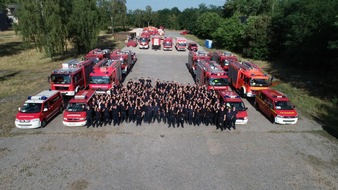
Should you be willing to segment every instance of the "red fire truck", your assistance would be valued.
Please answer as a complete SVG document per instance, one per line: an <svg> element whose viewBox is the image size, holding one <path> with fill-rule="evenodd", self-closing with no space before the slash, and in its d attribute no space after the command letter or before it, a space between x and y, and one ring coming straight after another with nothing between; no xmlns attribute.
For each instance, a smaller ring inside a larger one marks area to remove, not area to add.
<svg viewBox="0 0 338 190"><path fill-rule="evenodd" d="M198 51L198 44L195 42L189 42L188 44L188 48L186 48L190 51L194 51L194 52Z"/></svg>
<svg viewBox="0 0 338 190"><path fill-rule="evenodd" d="M237 57L230 52L214 51L215 52L211 53L211 60L215 61L223 67L223 69L227 71L229 67L229 63L232 62L238 62Z"/></svg>
<svg viewBox="0 0 338 190"><path fill-rule="evenodd" d="M172 37L165 37L163 40L163 48L164 52L166 50L172 51L173 41Z"/></svg>
<svg viewBox="0 0 338 190"><path fill-rule="evenodd" d="M95 90L83 90L81 91L80 91L70 100L66 109L64 112L63 117L63 124L66 126L82 126L86 125L87 120L86 119L86 106L90 104L91 99L95 93Z"/></svg>
<svg viewBox="0 0 338 190"><path fill-rule="evenodd" d="M186 51L187 41L187 39L183 37L176 37L175 40L175 47L177 51Z"/></svg>
<svg viewBox="0 0 338 190"><path fill-rule="evenodd" d="M152 36L152 40L151 38L152 44L152 49L159 50L161 49L161 37L159 35L156 35Z"/></svg>
<svg viewBox="0 0 338 190"><path fill-rule="evenodd" d="M89 76L93 69L94 64L93 60L80 61L75 59L62 64L62 68L57 70L53 71L49 78L49 81L51 85L51 89L54 90L60 90L63 95L70 96L74 96L79 90L87 88L89 85Z"/></svg>
<svg viewBox="0 0 338 190"><path fill-rule="evenodd" d="M90 51L86 54L85 58L86 60L89 59L98 59L100 60L104 58L109 58L111 51L108 49L104 49L102 50L97 48L95 49Z"/></svg>
<svg viewBox="0 0 338 190"><path fill-rule="evenodd" d="M198 61L203 60L208 60L206 61L210 60L210 57L209 57L207 52L201 51L196 52L192 51L190 51L188 57L188 68L191 73L195 75L196 73L196 65Z"/></svg>
<svg viewBox="0 0 338 190"><path fill-rule="evenodd" d="M212 89L217 90L228 90L229 83L227 74L222 68L220 65L213 61L207 61L203 60L197 62L196 73L195 80L196 78L196 84L201 85L203 85L207 86L208 90Z"/></svg>
<svg viewBox="0 0 338 190"><path fill-rule="evenodd" d="M247 109L248 109L245 105L243 101L239 95L235 92L234 91L220 90L218 93L220 97L221 101L221 103L225 104L230 107L236 107L237 112L236 117L236 124L247 124L248 120L248 116Z"/></svg>
<svg viewBox="0 0 338 190"><path fill-rule="evenodd" d="M246 96L247 97L254 97L255 95L259 90L268 89L271 84L271 81L269 76L259 67L257 65L250 62L230 62L229 67L228 74L231 85L238 91L242 97Z"/></svg>
<svg viewBox="0 0 338 190"><path fill-rule="evenodd" d="M103 92L110 92L110 90L113 86L115 83L115 85L119 85L122 79L121 66L121 62L118 60L104 60L104 62L102 61L98 64L95 67L92 73L90 73L90 81L89 88L91 89L95 89L98 93Z"/></svg>
<svg viewBox="0 0 338 190"><path fill-rule="evenodd" d="M138 41L139 45L139 49L149 49L149 45L150 37L149 33L145 32L143 32L140 37Z"/></svg>
<svg viewBox="0 0 338 190"><path fill-rule="evenodd" d="M111 54L110 59L115 60L120 60L121 64L122 74L127 74L128 72L131 68L131 66L134 62L133 56L131 51L122 51L119 49L115 49Z"/></svg>

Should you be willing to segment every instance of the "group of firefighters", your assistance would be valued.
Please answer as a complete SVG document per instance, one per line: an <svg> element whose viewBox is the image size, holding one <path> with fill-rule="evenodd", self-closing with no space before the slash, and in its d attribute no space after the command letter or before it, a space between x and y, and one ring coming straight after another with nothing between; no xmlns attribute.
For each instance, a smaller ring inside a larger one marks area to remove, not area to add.
<svg viewBox="0 0 338 190"><path fill-rule="evenodd" d="M148 78L143 78L134 81L132 80L128 81L126 86L120 85L115 85L110 91L110 93L96 94L92 99L86 110L87 114L87 128L91 126L96 127L109 125L113 124L115 126L123 122L136 122L136 126L140 125L144 122L149 124L155 122L168 124L168 127L184 127L185 123L191 125L198 126L203 123L207 126L214 125L219 129L236 129L235 123L237 111L235 107L232 108L228 105L222 104L214 90L207 90L206 86L190 85L189 83L185 85L172 81L162 81L157 80L155 86L152 86L152 81Z"/></svg>

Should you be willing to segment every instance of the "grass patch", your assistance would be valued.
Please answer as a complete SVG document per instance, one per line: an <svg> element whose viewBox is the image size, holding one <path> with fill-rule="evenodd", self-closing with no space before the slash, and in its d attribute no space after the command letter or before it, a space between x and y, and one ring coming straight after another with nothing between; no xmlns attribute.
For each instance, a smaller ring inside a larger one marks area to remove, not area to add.
<svg viewBox="0 0 338 190"><path fill-rule="evenodd" d="M1 32L0 43L0 101L1 105L0 114L0 136L9 136L10 130L14 127L15 116L19 107L25 100L27 96L36 94L41 91L50 88L47 78L53 70L61 67L61 63L72 58L80 58L85 55L77 55L73 56L73 51L70 51L71 56L66 56L55 61L47 57L42 53L38 52L32 47L23 45L22 39L12 31L7 31L5 32ZM98 47L103 48L108 48L123 47L125 43L114 43L112 35L110 35L101 33L98 39ZM14 52L12 53L5 53L7 52Z"/></svg>

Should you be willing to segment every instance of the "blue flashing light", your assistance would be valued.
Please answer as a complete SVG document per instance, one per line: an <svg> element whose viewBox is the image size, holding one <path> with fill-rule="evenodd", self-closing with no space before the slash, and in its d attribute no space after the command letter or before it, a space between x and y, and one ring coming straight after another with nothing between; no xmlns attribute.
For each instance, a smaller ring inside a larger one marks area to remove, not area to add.
<svg viewBox="0 0 338 190"><path fill-rule="evenodd" d="M43 100L47 100L47 97L45 96L43 96L39 99Z"/></svg>
<svg viewBox="0 0 338 190"><path fill-rule="evenodd" d="M28 96L27 99L30 100L31 100L31 97L33 96Z"/></svg>

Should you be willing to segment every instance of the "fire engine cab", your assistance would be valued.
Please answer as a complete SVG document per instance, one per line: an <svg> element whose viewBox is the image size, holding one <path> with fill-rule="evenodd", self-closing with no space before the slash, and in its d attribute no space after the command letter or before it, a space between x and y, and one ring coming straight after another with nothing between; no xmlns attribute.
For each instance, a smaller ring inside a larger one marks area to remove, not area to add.
<svg viewBox="0 0 338 190"><path fill-rule="evenodd" d="M250 62L230 62L229 67L228 74L231 85L238 91L242 97L246 96L247 97L254 97L255 95L259 90L268 89L271 84L271 82L270 77L265 74L263 70L257 66L257 65Z"/></svg>
<svg viewBox="0 0 338 190"><path fill-rule="evenodd" d="M199 51L195 52L194 51L190 51L188 57L188 65L187 65L190 72L195 75L196 73L196 65L198 61L204 60L209 61L210 59L210 57L209 57L207 52L203 51Z"/></svg>
<svg viewBox="0 0 338 190"><path fill-rule="evenodd" d="M89 83L89 76L92 71L93 67L95 63L91 60L81 61L74 59L62 64L62 68L58 70L54 70L50 76L49 78L52 90L60 90L63 95L70 96L74 96L80 89L84 89L88 87Z"/></svg>
<svg viewBox="0 0 338 190"><path fill-rule="evenodd" d="M132 51L122 51L118 49L115 49L111 54L111 55L110 59L115 60L119 60L121 63L122 74L127 74L128 72L131 68L131 64L134 64L134 57L131 52ZM136 57L135 58L136 60Z"/></svg>
<svg viewBox="0 0 338 190"><path fill-rule="evenodd" d="M108 49L104 49L102 50L97 48L95 49L90 51L86 54L85 58L86 60L89 59L96 59L100 60L104 58L109 58L111 51Z"/></svg>
<svg viewBox="0 0 338 190"><path fill-rule="evenodd" d="M89 88L91 89L95 89L98 93L103 92L110 92L110 90L113 86L114 85L119 85L122 79L121 64L122 63L118 60L106 60L102 61L94 67L94 69L90 75L90 81Z"/></svg>
<svg viewBox="0 0 338 190"><path fill-rule="evenodd" d="M217 90L228 90L229 83L227 73L222 69L220 65L213 61L206 61L202 60L204 61L198 61L197 63L195 80L196 78L196 84L201 85L206 85L208 90L212 89Z"/></svg>
<svg viewBox="0 0 338 190"><path fill-rule="evenodd" d="M149 44L150 36L147 32L143 32L140 37L138 41L139 45L139 49L149 49Z"/></svg>
<svg viewBox="0 0 338 190"><path fill-rule="evenodd" d="M229 67L229 63L232 62L238 62L237 57L230 52L225 52L217 51L213 51L215 52L211 53L211 60L215 61L223 67L223 69L227 71Z"/></svg>
<svg viewBox="0 0 338 190"><path fill-rule="evenodd" d="M256 109L260 111L269 118L270 122L274 123L283 124L296 124L298 120L298 115L295 109L295 106L292 105L286 95L278 91L271 89L267 89L263 90L260 90L256 96L255 98L254 105Z"/></svg>
<svg viewBox="0 0 338 190"><path fill-rule="evenodd" d="M218 93L220 97L221 101L221 103L225 104L230 107L236 107L237 114L236 115L236 124L247 124L248 120L248 116L247 109L248 109L245 105L243 101L239 95L235 92L233 91L220 90Z"/></svg>
<svg viewBox="0 0 338 190"><path fill-rule="evenodd" d="M187 39L183 37L176 37L175 40L175 47L177 51L186 51L187 41Z"/></svg>
<svg viewBox="0 0 338 190"><path fill-rule="evenodd" d="M63 98L60 91L54 90L45 90L33 96L29 96L25 102L19 110L16 116L15 123L16 128L27 128L25 129L32 128L45 127L48 121L52 119L57 113L62 113L64 104L63 103Z"/></svg>
<svg viewBox="0 0 338 190"><path fill-rule="evenodd" d="M151 41L152 39L152 49L159 50L161 49L161 37L158 35L153 35Z"/></svg>
<svg viewBox="0 0 338 190"><path fill-rule="evenodd" d="M167 50L172 51L173 41L172 37L165 37L163 40L163 51Z"/></svg>
<svg viewBox="0 0 338 190"><path fill-rule="evenodd" d="M70 100L66 109L64 112L63 117L63 124L66 126L82 126L86 125L86 108L90 103L91 99L95 93L95 90L83 90L81 91L80 91Z"/></svg>

